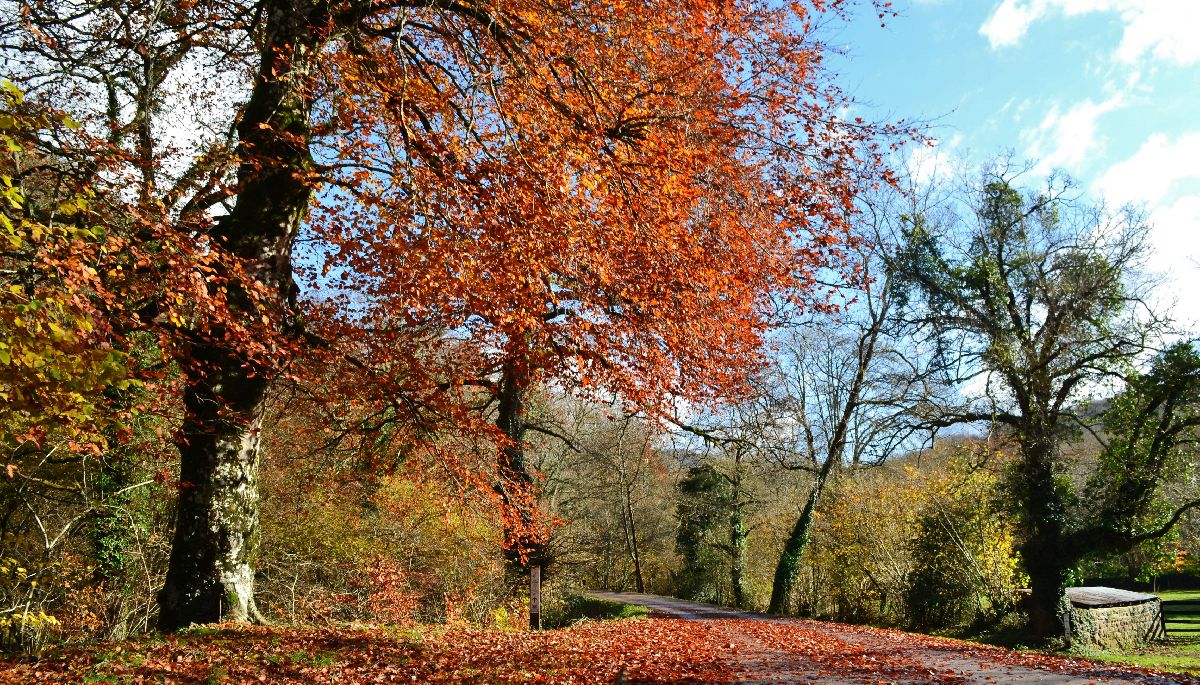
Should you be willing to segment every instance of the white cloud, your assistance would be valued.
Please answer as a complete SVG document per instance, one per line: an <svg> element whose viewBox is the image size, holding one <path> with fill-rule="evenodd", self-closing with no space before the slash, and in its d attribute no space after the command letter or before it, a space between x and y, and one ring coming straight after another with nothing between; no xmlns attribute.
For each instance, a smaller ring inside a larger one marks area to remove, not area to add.
<svg viewBox="0 0 1200 685"><path fill-rule="evenodd" d="M1023 37L1030 25L1045 12L1045 2L1022 3L1018 0L1004 0L980 28L980 33L987 38L992 48L998 48L1014 45Z"/></svg>
<svg viewBox="0 0 1200 685"><path fill-rule="evenodd" d="M1145 203L1157 205L1170 196L1180 183L1200 178L1200 130L1185 133L1174 139L1160 133L1152 135L1131 157L1114 165L1096 182L1094 190L1108 200L1115 203Z"/></svg>
<svg viewBox="0 0 1200 685"><path fill-rule="evenodd" d="M1170 308L1177 323L1194 332L1200 332L1200 298L1194 297L1200 282L1200 245L1195 236L1200 224L1200 195L1186 195L1169 204L1156 208L1150 213L1149 220L1153 227L1150 237L1153 252L1147 266L1165 279L1158 296L1163 300L1159 306L1163 309Z"/></svg>
<svg viewBox="0 0 1200 685"><path fill-rule="evenodd" d="M909 176L917 187L927 187L936 181L943 181L952 177L961 161L958 156L957 151L963 140L962 133L956 133L946 141L936 140L930 145L919 145L908 154L906 164Z"/></svg>
<svg viewBox="0 0 1200 685"><path fill-rule="evenodd" d="M1200 242L1196 238L1200 223L1200 129L1173 138L1160 133L1150 136L1132 156L1112 166L1092 187L1094 192L1113 204L1133 203L1146 205L1153 228L1150 238L1153 251L1149 264L1150 268L1167 279L1159 295L1169 300L1174 296L1174 315L1180 323L1200 331L1200 299L1192 296L1200 286Z"/></svg>
<svg viewBox="0 0 1200 685"><path fill-rule="evenodd" d="M1063 111L1055 104L1038 126L1022 131L1021 138L1026 147L1025 156L1039 160L1039 171L1047 172L1057 167L1077 172L1079 166L1093 154L1102 141L1097 136L1097 121L1101 116L1126 104L1123 93L1118 93L1098 103L1087 99Z"/></svg>
<svg viewBox="0 0 1200 685"><path fill-rule="evenodd" d="M1200 61L1200 40L1195 39L1195 29L1200 23L1200 3L1195 0L1003 0L980 27L980 34L987 38L992 48L1008 47L1019 43L1032 24L1057 12L1069 17L1091 13L1118 13L1125 30L1115 55L1122 62L1133 63L1147 53L1157 59L1182 65L1189 65Z"/></svg>
<svg viewBox="0 0 1200 685"><path fill-rule="evenodd" d="M1132 63L1147 51L1157 59L1182 65L1188 65L1200 62L1200 43L1195 33L1200 21L1200 3L1195 0L1142 0L1130 3L1134 9L1123 12L1126 26L1122 42L1117 51L1117 56L1122 62Z"/></svg>
<svg viewBox="0 0 1200 685"><path fill-rule="evenodd" d="M1157 209L1151 214L1151 220L1154 225L1154 243L1158 254L1170 258L1173 262L1190 264L1193 271L1197 268L1195 262L1200 256L1200 244L1195 240L1197 229L1200 225L1200 195L1187 195L1168 205Z"/></svg>

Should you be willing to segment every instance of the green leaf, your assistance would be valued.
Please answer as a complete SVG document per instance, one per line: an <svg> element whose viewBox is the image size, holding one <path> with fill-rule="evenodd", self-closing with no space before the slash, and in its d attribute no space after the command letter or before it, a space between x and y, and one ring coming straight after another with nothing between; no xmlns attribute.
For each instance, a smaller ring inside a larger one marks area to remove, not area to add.
<svg viewBox="0 0 1200 685"><path fill-rule="evenodd" d="M24 94L20 88L7 79L0 79L0 88L6 92L14 102L18 104L23 101Z"/></svg>

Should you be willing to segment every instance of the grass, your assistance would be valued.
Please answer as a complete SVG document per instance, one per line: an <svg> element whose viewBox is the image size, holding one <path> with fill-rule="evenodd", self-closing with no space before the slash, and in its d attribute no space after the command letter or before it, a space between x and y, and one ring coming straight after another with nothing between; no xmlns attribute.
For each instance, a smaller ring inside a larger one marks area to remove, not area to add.
<svg viewBox="0 0 1200 685"><path fill-rule="evenodd" d="M573 594L566 597L561 605L550 615L546 617L546 627L564 627L585 620L616 620L646 617L651 612L645 607L583 595Z"/></svg>
<svg viewBox="0 0 1200 685"><path fill-rule="evenodd" d="M1173 637L1188 638L1195 642L1200 642L1200 591L1170 591L1158 593L1163 601L1163 608L1168 634ZM1175 604L1178 602L1197 602L1194 604Z"/></svg>
<svg viewBox="0 0 1200 685"><path fill-rule="evenodd" d="M1168 639L1165 643L1152 644L1133 652L1124 653L1110 652L1100 652L1088 653L1089 657L1107 661L1127 663L1148 668L1200 673L1200 604L1190 605L1175 605L1174 602L1193 601L1200 602L1200 591L1164 591L1157 593L1162 599L1168 634ZM1181 621L1195 621L1185 624Z"/></svg>
<svg viewBox="0 0 1200 685"><path fill-rule="evenodd" d="M1135 651L1123 652L1101 651L1089 651L1085 656L1098 660L1129 664L1147 668L1196 673L1200 673L1200 637L1169 637L1166 642L1147 645Z"/></svg>

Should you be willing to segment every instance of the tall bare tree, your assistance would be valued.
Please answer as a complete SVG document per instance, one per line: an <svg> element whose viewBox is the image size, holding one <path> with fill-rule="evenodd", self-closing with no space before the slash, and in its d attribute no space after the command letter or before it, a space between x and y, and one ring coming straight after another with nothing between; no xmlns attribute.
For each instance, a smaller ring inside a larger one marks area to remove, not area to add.
<svg viewBox="0 0 1200 685"><path fill-rule="evenodd" d="M813 481L783 547L775 572L769 609L774 614L788 612L802 554L810 539L815 512L827 484L840 472L878 464L900 451L914 447L924 433L913 419L914 408L944 393L922 349L917 330L903 316L907 303L897 289L891 265L900 218L912 199L896 192L864 200L863 223L864 242L858 253L863 269L863 285L843 291L847 302L839 314L808 321L784 333L774 374L768 411L775 415L775 444L769 452L777 465L787 469L808 471Z"/></svg>

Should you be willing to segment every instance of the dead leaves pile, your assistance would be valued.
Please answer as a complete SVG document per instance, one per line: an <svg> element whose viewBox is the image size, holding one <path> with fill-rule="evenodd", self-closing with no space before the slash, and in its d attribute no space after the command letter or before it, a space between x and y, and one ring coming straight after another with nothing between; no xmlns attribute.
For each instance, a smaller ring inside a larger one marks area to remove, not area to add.
<svg viewBox="0 0 1200 685"><path fill-rule="evenodd" d="M655 619L589 623L563 630L532 633L466 629L397 631L388 629L225 627L188 631L175 635L74 648L36 662L0 662L0 683L347 683L670 683L727 682L785 676L794 682L833 676L841 682L883 683L908 682L956 684L967 682L961 670L974 662L1066 673L1088 678L1141 675L1153 683L1153 672L1086 661L1025 654L955 641L890 631L805 622L729 619L694 621ZM930 667L930 656L950 655L956 668ZM1169 682L1200 685L1200 678L1171 675Z"/></svg>
<svg viewBox="0 0 1200 685"><path fill-rule="evenodd" d="M72 649L36 662L0 662L0 683L347 683L611 683L620 679L657 682L721 680L730 664L713 641L706 638L711 626L666 619L583 624L571 629L535 633L472 630L468 629L398 633L384 629L227 627Z"/></svg>

